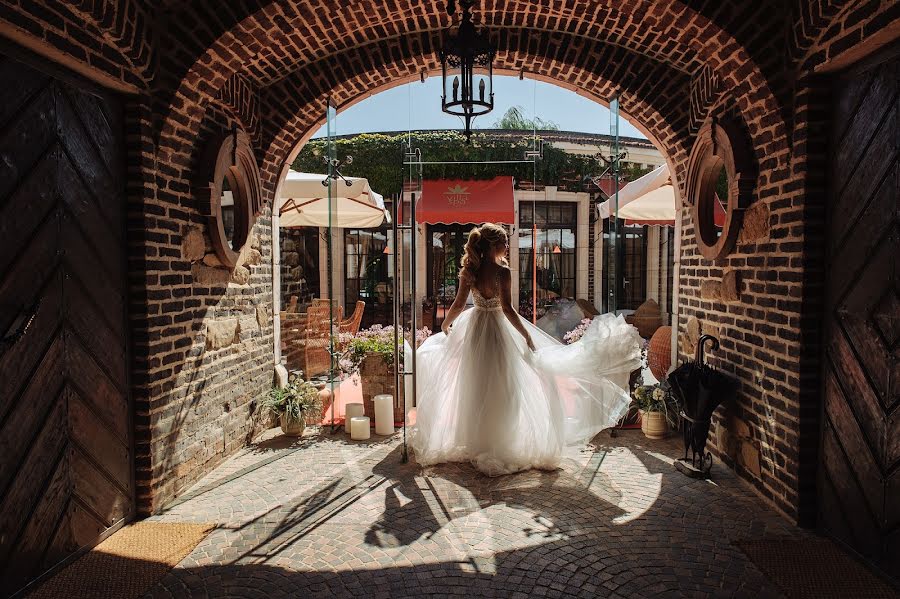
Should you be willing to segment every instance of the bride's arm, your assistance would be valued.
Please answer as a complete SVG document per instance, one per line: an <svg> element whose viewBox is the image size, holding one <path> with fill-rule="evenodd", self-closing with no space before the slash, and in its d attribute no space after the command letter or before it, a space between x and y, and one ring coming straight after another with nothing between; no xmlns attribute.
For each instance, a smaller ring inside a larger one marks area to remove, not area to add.
<svg viewBox="0 0 900 599"><path fill-rule="evenodd" d="M511 271L507 268L503 268L500 275L501 291L501 304L505 316L516 329L525 339L528 346L533 352L535 348L533 342L528 332L524 326L518 313L513 309L511 299Z"/></svg>
<svg viewBox="0 0 900 599"><path fill-rule="evenodd" d="M466 302L471 289L471 284L468 277L460 276L458 290L456 296L445 317L441 327L443 332L447 334L452 323L462 312L465 307Z"/></svg>

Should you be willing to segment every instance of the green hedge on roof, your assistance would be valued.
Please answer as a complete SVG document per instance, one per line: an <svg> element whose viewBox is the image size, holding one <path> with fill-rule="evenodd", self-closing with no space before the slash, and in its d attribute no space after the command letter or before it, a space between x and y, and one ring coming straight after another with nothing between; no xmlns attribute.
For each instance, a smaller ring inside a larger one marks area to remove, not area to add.
<svg viewBox="0 0 900 599"><path fill-rule="evenodd" d="M512 164L478 164L424 165L424 179L488 179L498 176L509 175L522 182L531 182L535 176L538 185L556 185L571 191L585 191L584 176L600 174L601 169L594 158L567 153L545 142L543 159L538 161L536 167L532 163ZM354 162L341 170L344 175L367 178L373 190L388 198L400 193L404 177L403 156L408 136L404 133L395 135L365 134L335 140L338 159L351 155ZM462 135L453 131L413 132L412 146L422 151L422 161L523 160L525 151L532 149L532 140L528 137L499 137L476 133L472 135L472 141L469 145ZM324 173L326 169L324 161L326 141L318 138L307 143L293 163L292 169L303 172Z"/></svg>

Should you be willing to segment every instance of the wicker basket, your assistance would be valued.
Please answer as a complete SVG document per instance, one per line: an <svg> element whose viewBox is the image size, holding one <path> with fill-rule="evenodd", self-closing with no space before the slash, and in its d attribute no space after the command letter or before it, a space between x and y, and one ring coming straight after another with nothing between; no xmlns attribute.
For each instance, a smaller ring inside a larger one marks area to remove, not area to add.
<svg viewBox="0 0 900 599"><path fill-rule="evenodd" d="M659 381L663 381L671 365L671 326L663 326L658 328L651 338L647 353L647 360L649 369L655 378Z"/></svg>
<svg viewBox="0 0 900 599"><path fill-rule="evenodd" d="M401 424L405 418L403 407L403 389L401 384L401 391L399 397L395 393L395 380L393 364L385 360L383 355L376 353L372 353L365 356L360 366L360 375L365 415L370 417L373 424L375 416L374 405L374 396L381 394L387 394L395 397L394 414L395 424Z"/></svg>

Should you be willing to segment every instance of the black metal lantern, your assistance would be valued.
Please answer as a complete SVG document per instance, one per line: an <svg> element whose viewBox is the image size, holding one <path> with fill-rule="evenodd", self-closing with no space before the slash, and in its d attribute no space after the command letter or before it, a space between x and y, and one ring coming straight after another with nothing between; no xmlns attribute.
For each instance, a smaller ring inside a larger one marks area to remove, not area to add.
<svg viewBox="0 0 900 599"><path fill-rule="evenodd" d="M469 141L472 133L471 122L476 117L490 112L494 106L494 100L492 82L492 64L496 51L487 38L477 30L472 22L471 11L474 0L460 0L462 11L461 20L455 35L447 33L440 54L442 66L442 109L445 113L462 117L465 123L464 134ZM449 0L447 9L451 17L455 12L455 0Z"/></svg>

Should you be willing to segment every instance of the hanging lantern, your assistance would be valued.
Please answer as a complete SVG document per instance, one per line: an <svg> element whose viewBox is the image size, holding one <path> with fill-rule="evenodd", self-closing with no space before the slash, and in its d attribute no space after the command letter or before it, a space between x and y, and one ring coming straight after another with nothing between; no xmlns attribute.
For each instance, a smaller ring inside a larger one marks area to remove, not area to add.
<svg viewBox="0 0 900 599"><path fill-rule="evenodd" d="M465 125L464 136L470 141L472 120L476 117L490 112L494 106L492 79L492 64L495 54L495 50L487 38L477 31L472 21L471 10L474 0L459 0L462 11L461 20L455 35L448 31L445 35L443 47L440 52L442 67L442 112L463 118ZM455 0L450 0L447 7L448 13L452 16L455 12Z"/></svg>

